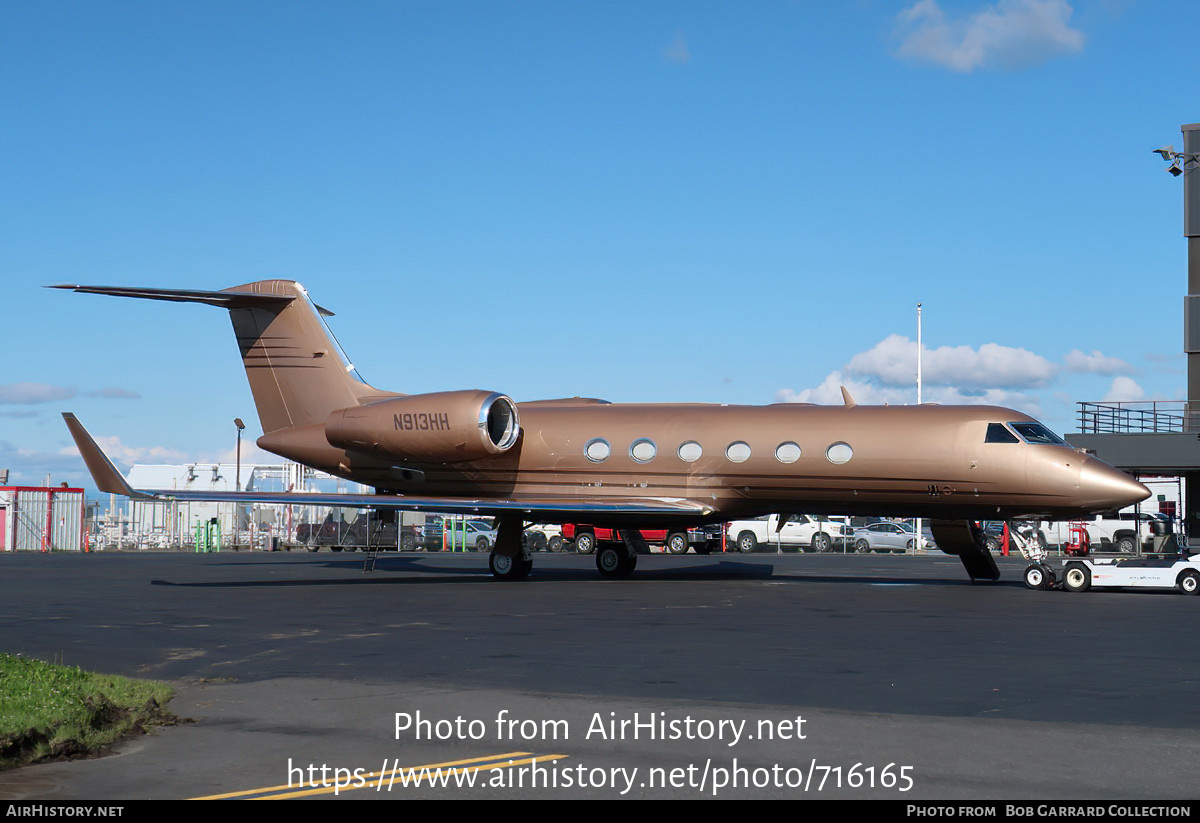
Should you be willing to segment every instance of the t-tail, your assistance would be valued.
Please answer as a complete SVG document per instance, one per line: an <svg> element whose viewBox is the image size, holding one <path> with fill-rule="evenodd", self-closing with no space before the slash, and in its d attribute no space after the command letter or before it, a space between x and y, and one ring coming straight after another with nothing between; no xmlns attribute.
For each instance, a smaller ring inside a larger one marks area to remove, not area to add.
<svg viewBox="0 0 1200 823"><path fill-rule="evenodd" d="M378 391L362 381L322 319L332 313L313 304L302 285L290 280L263 280L218 291L72 285L51 286L80 292L179 302L196 302L228 309L264 434L325 421L333 411L396 394Z"/></svg>

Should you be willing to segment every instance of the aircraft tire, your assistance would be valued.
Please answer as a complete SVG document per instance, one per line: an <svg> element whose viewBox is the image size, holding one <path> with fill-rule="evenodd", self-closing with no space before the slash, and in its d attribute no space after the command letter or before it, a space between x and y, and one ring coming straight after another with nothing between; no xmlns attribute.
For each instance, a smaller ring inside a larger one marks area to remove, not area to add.
<svg viewBox="0 0 1200 823"><path fill-rule="evenodd" d="M1177 587L1180 592L1184 594L1195 595L1200 594L1200 574L1193 570L1185 570L1179 576L1177 583Z"/></svg>
<svg viewBox="0 0 1200 823"><path fill-rule="evenodd" d="M494 577L501 580L520 580L528 577L533 567L533 561L499 554L493 550L489 556L489 568Z"/></svg>
<svg viewBox="0 0 1200 823"><path fill-rule="evenodd" d="M1067 564L1064 570L1063 584L1063 588L1068 591L1075 592L1085 592L1090 588L1091 578L1090 572L1084 565L1077 563Z"/></svg>
<svg viewBox="0 0 1200 823"><path fill-rule="evenodd" d="M596 552L596 562L598 571L603 577L612 578L624 578L631 575L636 566L636 556L630 556L620 546L612 545L607 545L599 548Z"/></svg>
<svg viewBox="0 0 1200 823"><path fill-rule="evenodd" d="M1043 590L1047 588L1048 580L1044 567L1039 564L1032 564L1025 568L1023 576L1024 582L1027 588L1034 590Z"/></svg>

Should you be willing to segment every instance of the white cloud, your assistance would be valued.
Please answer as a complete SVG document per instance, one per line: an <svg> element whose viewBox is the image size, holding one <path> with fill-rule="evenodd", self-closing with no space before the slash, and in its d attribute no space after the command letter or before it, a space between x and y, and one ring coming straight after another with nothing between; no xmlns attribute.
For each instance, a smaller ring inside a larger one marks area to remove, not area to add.
<svg viewBox="0 0 1200 823"><path fill-rule="evenodd" d="M907 387L881 386L873 383L854 380L839 370L832 372L815 388L798 390L782 389L776 393L775 402L794 403L813 403L821 405L842 405L841 387L845 386L856 403L862 405L910 405L916 402L915 384ZM923 402L947 405L990 405L1021 409L1035 415L1040 414L1039 397L1027 393L995 388L975 390L944 386L924 387L922 398Z"/></svg>
<svg viewBox="0 0 1200 823"><path fill-rule="evenodd" d="M949 15L933 0L920 0L897 16L898 28L903 38L899 51L901 56L932 63L960 72L970 72L978 68L1022 69L1045 62L1057 56L1078 52L1084 47L1085 35L1068 24L1073 11L1067 0L1000 0L977 11Z"/></svg>
<svg viewBox="0 0 1200 823"><path fill-rule="evenodd" d="M257 446L252 439L247 439L242 442L240 461L243 465L259 464L274 465L280 464L283 458L263 450ZM230 446L229 448L214 455L204 462L216 462L224 464L234 464L238 459L236 446Z"/></svg>
<svg viewBox="0 0 1200 823"><path fill-rule="evenodd" d="M1125 376L1118 376L1113 381L1107 393L1103 399L1108 402L1125 402L1141 400L1145 398L1145 392L1140 385L1130 378Z"/></svg>
<svg viewBox="0 0 1200 823"><path fill-rule="evenodd" d="M0 404L34 404L68 399L75 396L76 391L70 388L38 383L26 382L0 385Z"/></svg>
<svg viewBox="0 0 1200 823"><path fill-rule="evenodd" d="M1042 386L1055 377L1057 369L1049 360L1027 350L988 343L976 349L966 346L924 349L921 378L925 385L957 386L986 389ZM894 333L866 352L855 355L846 367L847 372L895 386L914 386L916 374L916 342Z"/></svg>
<svg viewBox="0 0 1200 823"><path fill-rule="evenodd" d="M116 463L131 464L145 461L149 459L174 463L184 461L185 455L181 452L161 446L128 446L122 443L118 436L94 436L95 440L105 454ZM59 454L66 455L78 455L79 451L75 445L71 445L60 450Z"/></svg>
<svg viewBox="0 0 1200 823"><path fill-rule="evenodd" d="M776 402L795 403L812 403L824 405L842 405L843 399L840 388L845 386L857 404L872 405L886 404L899 405L915 402L915 388L882 387L848 377L839 370L830 373L820 385L814 388L797 391L789 389L783 389L776 393Z"/></svg>
<svg viewBox="0 0 1200 823"><path fill-rule="evenodd" d="M95 440L105 454L116 464L131 466L136 463L155 463L178 464L202 463L234 464L237 460L236 444L226 449L204 453L187 453L164 446L129 446L123 443L119 436L94 436ZM241 449L241 461L242 465L261 464L277 465L283 460L276 455L263 451L251 440L244 440ZM61 449L57 454L65 456L79 456L79 451L74 444Z"/></svg>
<svg viewBox="0 0 1200 823"><path fill-rule="evenodd" d="M1064 357L1064 362L1068 370L1073 372L1106 375L1128 374L1135 371L1134 367L1119 358L1102 355L1101 351L1095 350L1089 355L1075 348Z"/></svg>
<svg viewBox="0 0 1200 823"><path fill-rule="evenodd" d="M82 481L86 474L81 463L78 459L59 454L38 451L34 449L18 447L9 442L0 441L0 468L10 469L9 483L16 485L40 485L44 483L47 475L51 475L53 484L66 479L74 484Z"/></svg>

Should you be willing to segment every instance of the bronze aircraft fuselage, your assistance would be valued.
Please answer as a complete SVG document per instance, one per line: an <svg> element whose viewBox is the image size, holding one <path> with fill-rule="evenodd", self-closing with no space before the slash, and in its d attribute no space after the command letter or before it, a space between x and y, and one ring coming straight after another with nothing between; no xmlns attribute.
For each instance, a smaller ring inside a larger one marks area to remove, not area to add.
<svg viewBox="0 0 1200 823"><path fill-rule="evenodd" d="M710 522L769 513L851 514L986 519L1029 517L1064 519L1123 506L1146 496L1147 489L1127 475L1067 445L1028 442L1013 435L1010 442L985 442L989 424L1036 423L1030 416L1009 409L987 406L818 406L799 404L732 406L709 404L616 404L580 399L515 404L520 436L505 452L459 461L419 460L389 451L386 432L399 425L387 398L357 408L368 435L348 449L331 445L326 423L281 430L258 439L264 449L386 492L424 496L541 501L560 500L686 499L711 507ZM415 426L438 427L442 418L435 402ZM619 525L633 523L634 518L617 514L593 519ZM657 522L698 520L694 515L653 518ZM635 522L653 526L643 513Z"/></svg>

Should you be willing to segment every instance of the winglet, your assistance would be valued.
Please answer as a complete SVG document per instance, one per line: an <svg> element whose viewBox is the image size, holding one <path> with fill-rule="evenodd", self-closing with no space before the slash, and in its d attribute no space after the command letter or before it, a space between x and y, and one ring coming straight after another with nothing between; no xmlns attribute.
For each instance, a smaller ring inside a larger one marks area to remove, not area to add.
<svg viewBox="0 0 1200 823"><path fill-rule="evenodd" d="M99 490L139 499L154 499L153 495L146 494L132 489L123 477L95 442L73 413L63 412L63 417L86 465Z"/></svg>
<svg viewBox="0 0 1200 823"><path fill-rule="evenodd" d="M850 394L847 388L844 385L840 387L844 402L845 407L849 408L856 406L856 403Z"/></svg>

